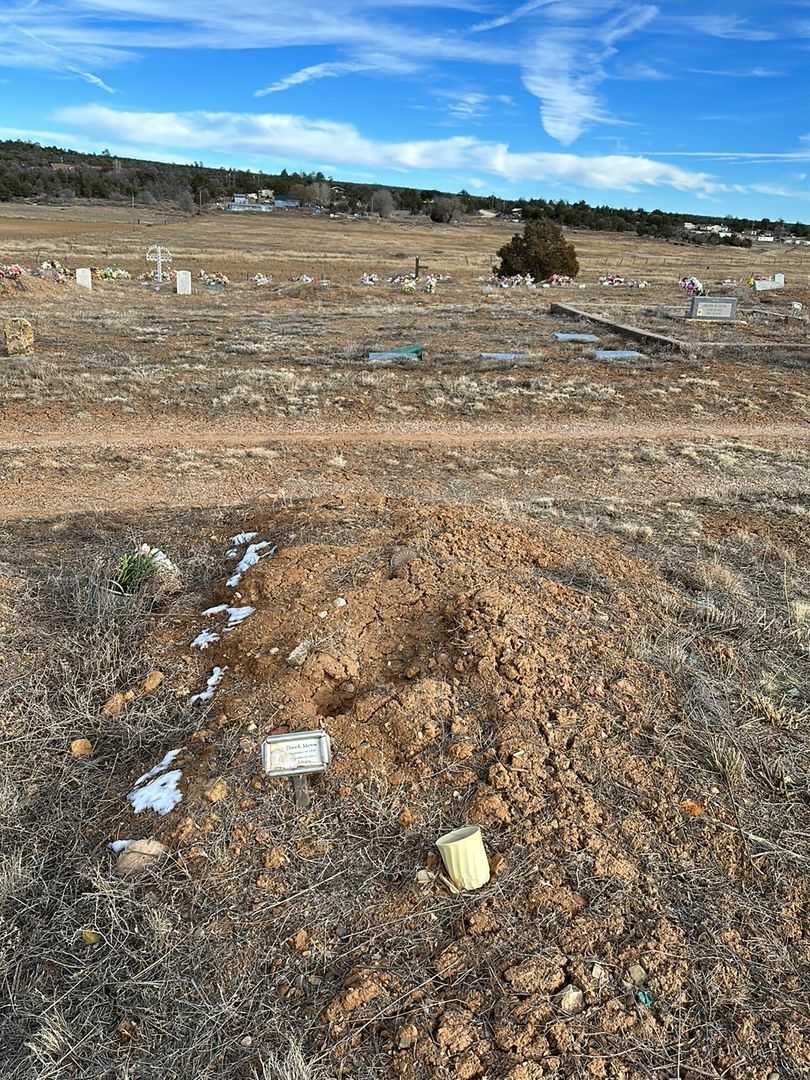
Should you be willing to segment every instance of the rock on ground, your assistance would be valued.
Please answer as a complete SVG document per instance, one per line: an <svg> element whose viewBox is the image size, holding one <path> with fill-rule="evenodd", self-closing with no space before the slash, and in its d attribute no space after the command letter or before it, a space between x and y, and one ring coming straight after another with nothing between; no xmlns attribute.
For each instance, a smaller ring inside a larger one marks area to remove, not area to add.
<svg viewBox="0 0 810 1080"><path fill-rule="evenodd" d="M34 348L34 336L32 324L28 320L21 318L13 318L2 321L2 333L0 333L0 343L3 347L4 354L8 356L29 354Z"/></svg>

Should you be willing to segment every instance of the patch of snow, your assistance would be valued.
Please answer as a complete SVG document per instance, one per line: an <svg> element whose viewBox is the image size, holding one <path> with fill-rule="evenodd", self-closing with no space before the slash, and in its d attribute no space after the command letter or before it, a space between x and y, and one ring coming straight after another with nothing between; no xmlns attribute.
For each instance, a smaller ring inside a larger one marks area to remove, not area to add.
<svg viewBox="0 0 810 1080"><path fill-rule="evenodd" d="M128 794L127 798L133 808L134 813L138 814L148 809L154 810L158 814L162 816L167 814L182 801L183 795L178 789L178 783L182 776L182 770L176 769L161 774L143 786L137 786Z"/></svg>
<svg viewBox="0 0 810 1080"><path fill-rule="evenodd" d="M108 843L108 847L113 853L118 854L127 849L128 846L134 842L133 840L126 840L122 839L120 840L116 840Z"/></svg>
<svg viewBox="0 0 810 1080"><path fill-rule="evenodd" d="M334 602L334 607L339 609L347 606L347 601L342 597L337 597Z"/></svg>
<svg viewBox="0 0 810 1080"><path fill-rule="evenodd" d="M236 567L234 573L227 581L228 587L235 588L239 583L243 574L251 567L257 564L261 559L269 557L273 555L276 549L270 545L269 541L261 541L255 544L251 543L240 561ZM259 554L267 548L271 549L264 554Z"/></svg>
<svg viewBox="0 0 810 1080"><path fill-rule="evenodd" d="M193 695L190 699L191 704L208 702L213 698L216 687L221 681L226 669L215 665L209 678L208 678L205 690L197 694Z"/></svg>
<svg viewBox="0 0 810 1080"><path fill-rule="evenodd" d="M134 787L138 787L143 783L151 779L168 768L182 751L185 747L182 747L166 752L166 754L159 764L144 774L135 781Z"/></svg>
<svg viewBox="0 0 810 1080"><path fill-rule="evenodd" d="M256 531L250 531L246 532L241 532L231 537L230 540L231 545L238 546L246 544L255 539L258 534Z"/></svg>
<svg viewBox="0 0 810 1080"><path fill-rule="evenodd" d="M178 790L177 785L182 776L182 771L178 769L168 771L170 766L182 751L183 747L168 751L159 764L148 771L136 780L132 791L126 796L137 815L146 809L152 809L161 816L169 813L182 799L182 793ZM123 850L133 841L116 841L109 845L115 851ZM124 847L112 846L124 844Z"/></svg>
<svg viewBox="0 0 810 1080"><path fill-rule="evenodd" d="M207 616L227 613L228 617L228 621L223 632L229 632L245 620L254 613L256 609L254 607L247 605L239 607L220 604L205 610L202 614ZM219 635L214 631L207 630L202 632L201 637L205 634L210 634L214 635L214 640L219 640ZM202 644L198 647L205 648L206 644Z"/></svg>
<svg viewBox="0 0 810 1080"><path fill-rule="evenodd" d="M210 629L203 629L191 643L191 648L198 648L204 650L214 643L220 640L220 636L217 632Z"/></svg>
<svg viewBox="0 0 810 1080"><path fill-rule="evenodd" d="M244 621L255 612L255 608L247 605L240 607L228 607L227 609L229 620L224 632L229 632Z"/></svg>

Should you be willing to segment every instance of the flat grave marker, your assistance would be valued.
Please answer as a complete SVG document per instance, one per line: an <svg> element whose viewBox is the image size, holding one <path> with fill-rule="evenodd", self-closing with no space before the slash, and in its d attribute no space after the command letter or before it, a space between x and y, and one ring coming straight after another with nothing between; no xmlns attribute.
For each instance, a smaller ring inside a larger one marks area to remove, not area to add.
<svg viewBox="0 0 810 1080"><path fill-rule="evenodd" d="M644 354L640 352L632 350L596 350L595 355L596 359L606 360L609 359L633 359L644 358Z"/></svg>
<svg viewBox="0 0 810 1080"><path fill-rule="evenodd" d="M176 273L176 291L178 295L191 295L192 291L192 286L191 271L179 270Z"/></svg>
<svg viewBox="0 0 810 1080"><path fill-rule="evenodd" d="M692 296L686 314L686 318L713 321L735 321L737 317L737 307L738 301L736 297Z"/></svg>

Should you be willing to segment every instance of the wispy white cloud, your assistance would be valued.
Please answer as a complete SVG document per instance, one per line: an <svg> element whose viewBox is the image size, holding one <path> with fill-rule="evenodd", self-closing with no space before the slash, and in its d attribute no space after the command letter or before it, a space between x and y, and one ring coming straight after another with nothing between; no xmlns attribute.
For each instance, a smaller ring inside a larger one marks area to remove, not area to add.
<svg viewBox="0 0 810 1080"><path fill-rule="evenodd" d="M475 24L472 28L472 32L478 33L500 28L515 22L541 9L549 7L557 2L557 0L527 0L529 1L501 16Z"/></svg>
<svg viewBox="0 0 810 1080"><path fill-rule="evenodd" d="M82 79L89 84L97 87L110 94L116 94L115 89L110 86L101 78L93 73L80 70L69 65L66 70Z"/></svg>
<svg viewBox="0 0 810 1080"><path fill-rule="evenodd" d="M680 16L670 16L667 21L670 25L679 30L689 30L695 33L717 38L732 40L758 42L775 40L779 35L775 30L750 25L747 20L736 14L692 14Z"/></svg>
<svg viewBox="0 0 810 1080"><path fill-rule="evenodd" d="M627 81L649 81L653 82L670 80L674 77L660 68L643 61L619 64L609 77L614 80Z"/></svg>
<svg viewBox="0 0 810 1080"><path fill-rule="evenodd" d="M315 80L340 76L367 70L366 66L358 62L326 62L315 65L311 65L300 69L256 91L254 96L261 97L271 94L285 91L296 86Z"/></svg>
<svg viewBox="0 0 810 1080"><path fill-rule="evenodd" d="M786 72L759 66L746 69L715 69L693 68L688 69L688 73L721 78L776 78L785 77Z"/></svg>
<svg viewBox="0 0 810 1080"><path fill-rule="evenodd" d="M650 4L624 9L596 30L563 24L541 34L526 48L522 76L523 84L529 92L541 100L540 113L543 126L548 135L564 145L572 145L590 123L618 123L598 98L598 87L606 78L605 62L616 54L616 46L623 39L642 29L657 17L658 9Z"/></svg>
<svg viewBox="0 0 810 1080"><path fill-rule="evenodd" d="M5 34L0 39L0 66L23 68L30 67L61 72L75 76L90 84L113 95L116 91L99 76L73 64L73 57L68 50L54 43L46 37L8 20L8 12L5 18L0 18L0 31L6 25ZM24 10L28 12L37 6L36 0L32 1Z"/></svg>
<svg viewBox="0 0 810 1080"><path fill-rule="evenodd" d="M121 110L99 105L59 108L55 118L100 145L142 144L148 137L146 151L172 149L193 154L205 149L210 153L250 155L275 160L286 158L296 162L334 162L336 166L372 167L376 170L427 171L482 172L509 182L535 181L607 190L639 192L645 188L665 186L700 196L721 193L725 186L708 173L693 171L644 157L624 155L582 156L569 153L513 152L506 143L486 141L469 136L456 136L441 140L385 141L364 137L354 125L285 114L258 114L195 112L183 113L151 113Z"/></svg>
<svg viewBox="0 0 810 1080"><path fill-rule="evenodd" d="M810 161L810 147L806 150L782 152L722 150L688 151L671 151L661 150L651 151L656 157L681 158L729 163L752 164L769 164L794 161ZM799 138L800 142L810 143L810 135L804 135ZM711 117L704 117L705 120L711 120Z"/></svg>
<svg viewBox="0 0 810 1080"><path fill-rule="evenodd" d="M365 58L344 61L326 62L301 68L263 88L256 91L254 96L261 97L284 91L309 82L325 78L331 78L360 73L412 74L420 69L420 65L400 57L377 54L367 54Z"/></svg>
<svg viewBox="0 0 810 1080"><path fill-rule="evenodd" d="M810 199L810 191L803 189L790 188L781 184L749 184L747 190L759 194L780 198L797 199L806 200Z"/></svg>
<svg viewBox="0 0 810 1080"><path fill-rule="evenodd" d="M462 122L474 122L479 121L490 115L493 106L511 107L514 103L513 99L510 95L502 94L491 94L476 90L459 90L437 89L432 92L439 99L447 102L446 113L451 120Z"/></svg>

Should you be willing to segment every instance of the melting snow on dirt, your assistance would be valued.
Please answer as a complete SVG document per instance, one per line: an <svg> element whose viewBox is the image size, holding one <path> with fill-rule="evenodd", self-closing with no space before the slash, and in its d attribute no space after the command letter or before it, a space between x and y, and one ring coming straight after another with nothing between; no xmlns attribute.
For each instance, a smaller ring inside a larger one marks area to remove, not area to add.
<svg viewBox="0 0 810 1080"><path fill-rule="evenodd" d="M178 783L182 776L182 771L178 769L167 771L175 759L182 751L182 747L168 752L159 764L148 771L137 780L132 791L126 796L136 815L150 808L161 816L167 814L182 801L182 794L178 789ZM129 843L121 841L115 843Z"/></svg>
<svg viewBox="0 0 810 1080"><path fill-rule="evenodd" d="M228 587L235 588L239 583L243 574L251 567L257 564L261 559L269 557L274 554L275 550L268 541L261 541L257 543L250 543L242 558L236 567L234 573L227 581Z"/></svg>
<svg viewBox="0 0 810 1080"><path fill-rule="evenodd" d="M258 534L256 531L249 531L245 532L241 532L231 537L229 542L232 546L226 553L226 557L233 558L237 557L238 553L238 548L243 545L247 544L254 540Z"/></svg>
<svg viewBox="0 0 810 1080"><path fill-rule="evenodd" d="M206 689L192 696L190 699L191 704L208 702L213 698L216 688L221 681L226 669L215 665L207 681Z"/></svg>
<svg viewBox="0 0 810 1080"><path fill-rule="evenodd" d="M191 643L191 648L198 648L204 650L216 642L220 640L220 636L217 632L210 629L203 629Z"/></svg>
<svg viewBox="0 0 810 1080"><path fill-rule="evenodd" d="M208 616L224 613L228 613L228 622L224 629L224 633L233 629L255 612L255 608L247 605L240 607L231 607L225 604L220 604L205 610L202 614ZM212 633L210 630L203 633Z"/></svg>

